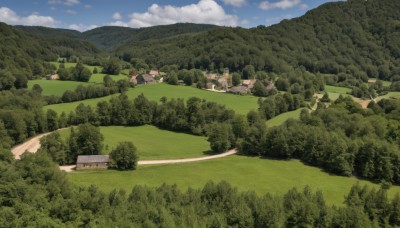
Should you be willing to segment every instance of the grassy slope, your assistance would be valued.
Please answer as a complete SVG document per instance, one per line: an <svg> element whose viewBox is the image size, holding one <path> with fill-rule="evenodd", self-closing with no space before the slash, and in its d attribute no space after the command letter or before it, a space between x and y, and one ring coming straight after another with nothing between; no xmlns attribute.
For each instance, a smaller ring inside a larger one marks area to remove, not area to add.
<svg viewBox="0 0 400 228"><path fill-rule="evenodd" d="M278 126L282 124L287 120L291 118L295 119L299 119L301 111L304 108L302 108L292 111L281 114L267 121L266 122L267 126L269 127Z"/></svg>
<svg viewBox="0 0 400 228"><path fill-rule="evenodd" d="M97 74L92 74L91 78L90 78L89 82L98 83L103 83L103 79L106 74L99 73ZM127 76L125 75L113 75L111 76L114 81L117 81L123 79L127 79Z"/></svg>
<svg viewBox="0 0 400 228"><path fill-rule="evenodd" d="M230 108L241 114L247 114L250 110L254 109L256 110L258 106L257 102L258 98L253 96L241 96L230 94L226 94L216 93L208 91L197 89L192 87L184 86L173 86L165 84L154 84L156 85L138 86L136 88L128 90L127 95L132 98L136 97L142 93L151 100L155 101L159 101L161 97L165 96L168 98L182 98L186 100L191 97L197 97L222 104L226 105L226 107ZM101 100L109 100L111 96L106 97L70 103L46 106L45 109L52 109L60 113L64 111L68 113L73 110L81 103L94 106Z"/></svg>
<svg viewBox="0 0 400 228"><path fill-rule="evenodd" d="M135 171L128 171L124 172L114 171L81 171L69 174L68 177L73 183L86 186L94 184L106 191L110 191L115 188L123 188L129 193L134 185L158 186L164 183L172 184L176 183L183 191L189 187L197 188L201 187L209 180L218 181L225 180L244 191L253 190L260 194L264 194L268 192L280 194L285 192L292 187L302 188L307 185L315 189L321 190L329 204L341 204L352 186L358 182L376 187L380 187L367 181L359 180L355 178L343 177L331 175L323 172L318 168L307 166L296 160L286 161L263 159L240 156L233 156L219 159L199 162L182 164L150 166L141 166ZM389 192L389 196L393 196L394 193L400 192L400 187L394 185Z"/></svg>
<svg viewBox="0 0 400 228"><path fill-rule="evenodd" d="M71 81L67 81L49 80L29 80L28 83L28 88L30 89L32 88L34 84L36 84L40 85L43 90L42 95L48 96L53 95L58 96L62 96L65 91L68 90L73 90L79 85L88 84L84 82Z"/></svg>
<svg viewBox="0 0 400 228"><path fill-rule="evenodd" d="M134 143L138 150L140 160L167 159L174 159L206 156L204 155L210 151L209 144L205 137L198 136L182 133L177 133L159 129L153 126L128 127L114 126L108 127L100 127L100 131L104 136L104 142L105 148L103 153L108 153L117 146L118 142L127 141ZM67 138L69 134L69 130L64 130L59 132L63 138ZM108 150L106 147L107 144Z"/></svg>

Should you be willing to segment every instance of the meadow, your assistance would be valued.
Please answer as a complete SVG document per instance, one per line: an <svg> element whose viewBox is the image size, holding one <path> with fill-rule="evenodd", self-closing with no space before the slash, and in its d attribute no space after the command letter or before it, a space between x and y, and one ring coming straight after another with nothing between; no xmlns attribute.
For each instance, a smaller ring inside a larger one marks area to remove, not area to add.
<svg viewBox="0 0 400 228"><path fill-rule="evenodd" d="M341 205L352 186L358 183L362 185L368 185L379 189L379 186L370 182L351 177L344 177L332 175L322 171L318 168L304 165L299 160L284 161L280 160L262 159L255 157L248 157L235 155L229 157L192 163L164 165L159 165L139 166L137 170L133 171L112 171L108 170L100 171L79 171L68 174L68 178L77 185L88 186L94 184L106 191L120 188L130 192L134 185L145 185L153 187L159 186L164 183L171 184L177 184L181 190L185 190L190 187L193 188L201 188L209 179L217 182L225 180L242 191L254 191L261 195L268 192L272 194L282 194L294 187L300 189L306 186L310 186L314 190L321 190L328 204ZM392 186L389 191L390 198L396 193L400 193L400 186Z"/></svg>
<svg viewBox="0 0 400 228"><path fill-rule="evenodd" d="M89 82L94 83L103 83L103 78L107 75L102 73L98 73L96 74L92 74L92 75L89 80ZM125 75L121 75L122 74L118 75L111 75L111 78L115 81L116 81L124 79L128 79L129 78Z"/></svg>
<svg viewBox="0 0 400 228"><path fill-rule="evenodd" d="M158 84L150 85L141 85L127 91L126 95L132 99L143 93L149 100L158 101L164 96L169 99L174 98L182 98L186 100L191 97L199 97L199 98L225 105L228 108L233 109L236 113L243 114L247 114L251 110L256 110L258 106L257 102L259 98L252 96L243 96L228 94L217 93L186 86L174 86L162 83ZM95 106L99 101L108 100L112 97L110 96L105 97L81 101L69 103L45 106L44 109L52 109L59 113L65 112L68 113L76 108L81 103L88 105Z"/></svg>
<svg viewBox="0 0 400 228"><path fill-rule="evenodd" d="M182 133L178 133L170 131L158 129L157 127L146 125L148 126L131 127L115 126L103 127L99 127L104 137L104 146L102 154L108 154L111 150L117 146L118 142L125 141L132 142L137 148L140 160L171 159L175 159L197 157L201 157L210 153L210 147L206 137L198 136ZM65 139L69 136L70 131L67 130L60 131L61 136Z"/></svg>
<svg viewBox="0 0 400 228"><path fill-rule="evenodd" d="M36 84L40 85L43 91L42 90L42 95L47 96L52 96L50 95L58 96L62 96L65 91L68 90L74 90L77 86L81 85L85 85L89 83L84 82L70 81L48 80L29 80L28 83L28 89L32 89L33 85Z"/></svg>
<svg viewBox="0 0 400 228"><path fill-rule="evenodd" d="M300 119L300 115L301 111L303 108L302 108L295 110L280 114L281 115L276 116L273 118L266 121L267 127L271 127L278 126L282 124L288 120L289 119Z"/></svg>

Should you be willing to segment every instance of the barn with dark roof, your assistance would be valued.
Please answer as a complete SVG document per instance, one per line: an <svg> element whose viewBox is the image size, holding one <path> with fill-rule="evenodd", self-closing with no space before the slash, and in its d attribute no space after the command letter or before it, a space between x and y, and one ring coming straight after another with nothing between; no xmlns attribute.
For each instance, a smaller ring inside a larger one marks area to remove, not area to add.
<svg viewBox="0 0 400 228"><path fill-rule="evenodd" d="M107 169L109 164L109 155L79 155L77 159L76 169L78 170L89 169Z"/></svg>

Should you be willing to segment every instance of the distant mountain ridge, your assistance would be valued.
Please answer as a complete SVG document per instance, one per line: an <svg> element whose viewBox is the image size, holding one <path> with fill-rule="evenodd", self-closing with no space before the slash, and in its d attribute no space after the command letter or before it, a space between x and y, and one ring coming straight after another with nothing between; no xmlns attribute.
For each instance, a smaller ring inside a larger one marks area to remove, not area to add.
<svg viewBox="0 0 400 228"><path fill-rule="evenodd" d="M168 38L183 35L196 34L209 31L218 28L220 26L204 24L182 23L176 23L178 24L156 26L143 28L135 28L112 26L105 26L82 32L67 29L51 28L36 26L14 26L18 29L28 33L49 37L61 37L73 39L78 39L88 41L94 44L99 48L103 50L110 50L126 43L127 42L136 42L150 40L155 40Z"/></svg>
<svg viewBox="0 0 400 228"><path fill-rule="evenodd" d="M133 58L141 59L147 64L154 67L161 67L165 65L176 65L180 68L195 68L213 70L219 70L227 67L232 71L241 71L246 65L253 65L256 70L260 70L278 73L287 72L297 68L303 68L311 72L339 75L344 74L334 80L338 82L344 78L365 79L369 77L389 80L400 79L400 0L349 0L345 1L326 3L315 9L311 10L301 17L289 20L284 20L280 23L269 27L261 26L249 29L240 28L220 27L212 25L181 24L157 26L139 29L105 26L81 33L71 30L19 26L13 27L16 33L20 34L17 30L22 31L22 37L32 37L40 44L37 53L44 53L47 49L54 55L91 55L101 53L106 55L118 56L125 61L129 61ZM30 51L25 53L31 56L39 56L34 52Z"/></svg>

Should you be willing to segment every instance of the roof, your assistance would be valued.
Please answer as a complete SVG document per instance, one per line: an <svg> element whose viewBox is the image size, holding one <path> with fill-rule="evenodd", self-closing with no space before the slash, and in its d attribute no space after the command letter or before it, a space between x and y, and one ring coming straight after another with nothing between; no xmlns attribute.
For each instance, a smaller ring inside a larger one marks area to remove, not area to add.
<svg viewBox="0 0 400 228"><path fill-rule="evenodd" d="M245 86L246 86L251 89L254 85L256 81L256 79L252 79L250 80L243 80L242 84Z"/></svg>
<svg viewBox="0 0 400 228"><path fill-rule="evenodd" d="M152 75L146 74L142 74L144 75L140 75L143 79L143 81L148 82L153 82L154 81L154 77Z"/></svg>
<svg viewBox="0 0 400 228"><path fill-rule="evenodd" d="M152 70L148 73L151 75L158 75L159 74L158 70Z"/></svg>
<svg viewBox="0 0 400 228"><path fill-rule="evenodd" d="M206 74L206 77L210 79L214 79L213 80L217 78L217 74Z"/></svg>
<svg viewBox="0 0 400 228"><path fill-rule="evenodd" d="M229 91L233 93L247 93L249 89L248 87L244 86L235 86L237 87L232 87Z"/></svg>
<svg viewBox="0 0 400 228"><path fill-rule="evenodd" d="M105 163L109 162L109 155L79 155L77 159L77 164L86 163Z"/></svg>

